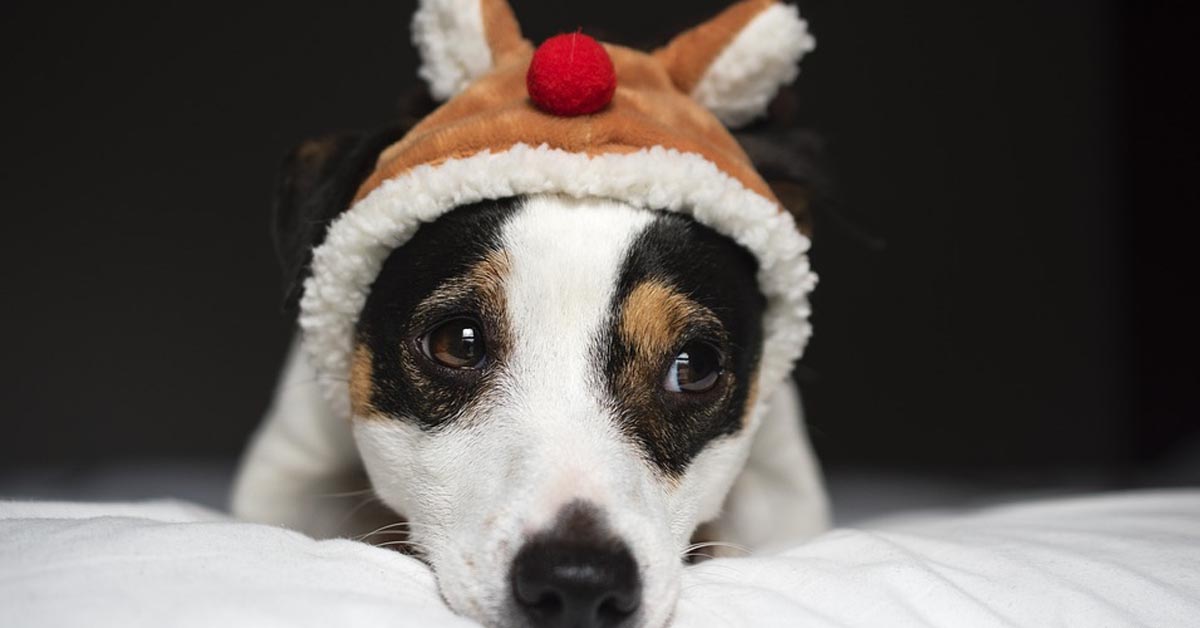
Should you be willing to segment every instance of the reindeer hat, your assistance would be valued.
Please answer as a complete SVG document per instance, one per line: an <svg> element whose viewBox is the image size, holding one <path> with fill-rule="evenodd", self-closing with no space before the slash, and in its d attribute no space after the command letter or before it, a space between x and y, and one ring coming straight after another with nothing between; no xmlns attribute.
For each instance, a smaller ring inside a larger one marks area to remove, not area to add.
<svg viewBox="0 0 1200 628"><path fill-rule="evenodd" d="M799 58L815 45L795 7L768 0L743 0L652 53L597 42L579 33L553 37L536 50L523 36L506 0L422 0L413 21L413 35L423 60L420 73L442 105L381 154L373 172L315 250L300 304L300 323L312 368L332 382L325 390L336 414L349 414L344 379L350 368L354 328L373 282L390 252L403 244L424 224L463 204L518 195L549 194L614 199L641 209L683 212L741 244L758 259L760 289L768 300L759 388L765 398L786 375L810 336L808 294L817 282L806 257L809 243L727 129L759 117L780 87L795 79Z"/></svg>

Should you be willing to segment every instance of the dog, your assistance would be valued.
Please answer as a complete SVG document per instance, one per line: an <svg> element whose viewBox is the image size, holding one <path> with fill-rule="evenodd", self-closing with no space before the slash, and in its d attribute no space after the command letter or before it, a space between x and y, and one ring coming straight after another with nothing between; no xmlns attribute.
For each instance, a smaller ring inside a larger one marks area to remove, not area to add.
<svg viewBox="0 0 1200 628"><path fill-rule="evenodd" d="M245 518L287 525L321 536L346 535L352 518L316 498L342 489L363 471L405 549L431 566L447 604L461 614L491 626L663 626L671 617L686 560L707 546L720 549L781 547L812 535L827 526L827 505L815 461L807 442L795 386L788 380L763 391L763 382L786 369L770 327L773 303L762 287L763 262L747 247L686 211L670 211L590 191L620 178L607 173L583 188L515 190L472 198L453 191L436 215L420 216L400 239L368 219L351 226L346 208L376 202L365 192L388 158L418 130L396 127L365 135L340 135L301 144L285 162L276 200L276 243L291 281L288 302L300 303L308 353L294 349L270 415L250 446L235 488L234 511ZM754 167L795 215L785 219L805 230L815 182L810 136L759 125L739 137ZM320 269L343 263L350 273L374 262L354 307L318 307L321 298L337 304L346 275ZM552 151L517 148L513 163L593 164ZM339 249L350 237L378 231L386 244L372 244L362 260ZM344 325L345 350L322 349L321 332ZM504 163L486 153L462 168L463 176ZM734 12L776 4L754 1L735 5ZM500 10L503 24L511 15L485 0L483 12ZM380 212L405 198L389 192ZM415 190L433 189L438 182L427 178ZM412 177L436 176L418 167Z"/></svg>

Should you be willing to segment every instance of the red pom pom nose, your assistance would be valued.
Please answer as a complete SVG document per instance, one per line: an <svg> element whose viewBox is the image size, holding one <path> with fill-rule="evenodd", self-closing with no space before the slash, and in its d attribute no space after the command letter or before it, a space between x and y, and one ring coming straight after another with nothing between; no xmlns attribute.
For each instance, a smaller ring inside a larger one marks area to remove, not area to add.
<svg viewBox="0 0 1200 628"><path fill-rule="evenodd" d="M579 32L553 36L540 45L534 54L526 76L527 90L534 103L545 112L561 116L573 116L591 114L603 108L610 102L616 87L616 77L612 62L604 48L594 39Z"/></svg>

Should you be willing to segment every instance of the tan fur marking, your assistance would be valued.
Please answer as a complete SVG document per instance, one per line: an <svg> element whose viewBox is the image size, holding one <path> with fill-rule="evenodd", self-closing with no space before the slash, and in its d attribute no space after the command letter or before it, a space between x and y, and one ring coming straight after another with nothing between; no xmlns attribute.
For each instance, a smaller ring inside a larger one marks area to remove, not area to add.
<svg viewBox="0 0 1200 628"><path fill-rule="evenodd" d="M707 310L673 288L658 281L648 281L639 285L629 294L622 309L621 330L623 337L628 344L635 347L638 355L660 356L673 348L678 339L678 334L684 327L687 321Z"/></svg>
<svg viewBox="0 0 1200 628"><path fill-rule="evenodd" d="M454 289L473 291L480 295L480 314L489 330L488 347L489 352L494 358L502 359L506 356L511 346L511 335L507 313L505 290L505 282L511 271L511 259L505 250L493 250L488 253L486 257L473 266L461 279L451 282Z"/></svg>
<svg viewBox="0 0 1200 628"><path fill-rule="evenodd" d="M506 307L504 283L511 270L511 263L508 253L502 250L493 250L461 276L451 279L428 296L417 308L418 312L432 308L439 302L459 299L470 294L480 294L481 315L489 325L493 334L500 337L489 339L492 349L501 348L494 345L499 341L505 349L509 335L505 313Z"/></svg>
<svg viewBox="0 0 1200 628"><path fill-rule="evenodd" d="M488 306L495 310L488 314L501 314L504 310L505 299L504 292L504 283L511 270L511 259L505 250L493 250L485 258L475 265L467 275L466 280L474 284L481 291Z"/></svg>
<svg viewBox="0 0 1200 628"><path fill-rule="evenodd" d="M355 346L349 384L352 415L356 417L368 417L374 415L375 411L371 401L374 384L372 375L373 371L373 358L370 348L362 342L357 342Z"/></svg>

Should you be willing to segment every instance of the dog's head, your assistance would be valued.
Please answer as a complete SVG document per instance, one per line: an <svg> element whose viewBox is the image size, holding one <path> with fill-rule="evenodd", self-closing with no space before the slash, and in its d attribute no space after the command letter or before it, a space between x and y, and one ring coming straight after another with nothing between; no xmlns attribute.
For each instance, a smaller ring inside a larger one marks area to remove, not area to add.
<svg viewBox="0 0 1200 628"><path fill-rule="evenodd" d="M280 249L293 277L310 355L351 418L359 455L381 500L406 520L407 544L434 568L443 595L454 609L493 625L662 625L671 613L689 543L700 524L716 519L750 452L755 431L765 411L763 384L777 384L807 336L805 295L812 282L792 217L781 214L753 165L782 173L776 189L807 189L808 142L744 141L754 165L712 118L687 111L705 138L714 138L713 158L739 173L737 182L695 154L645 152L608 161L521 146L432 168L391 165L424 136L450 142L461 125L401 137L399 129L365 137L343 136L304 144L288 160L276 207ZM753 25L756 12L771 2L744 2L719 19ZM657 189L658 176L677 177L685 192L671 198ZM484 25L495 25L497 2L482 0ZM736 97L723 113L735 119L747 111ZM718 89L695 77L698 99ZM673 43L657 59L681 58ZM452 116L456 100L429 118ZM492 48L497 59L521 55ZM480 97L491 103L500 86ZM469 193L450 186L464 181Z"/></svg>
<svg viewBox="0 0 1200 628"><path fill-rule="evenodd" d="M764 301L755 284L756 262L744 248L683 216L635 209L615 202L538 196L482 202L458 208L426 227L388 257L358 322L350 385L357 443L378 494L411 522L411 537L435 568L447 599L458 609L493 623L521 613L624 618L637 610L644 591L646 618L658 620L674 595L682 551L698 523L714 517L744 457L761 344Z"/></svg>

